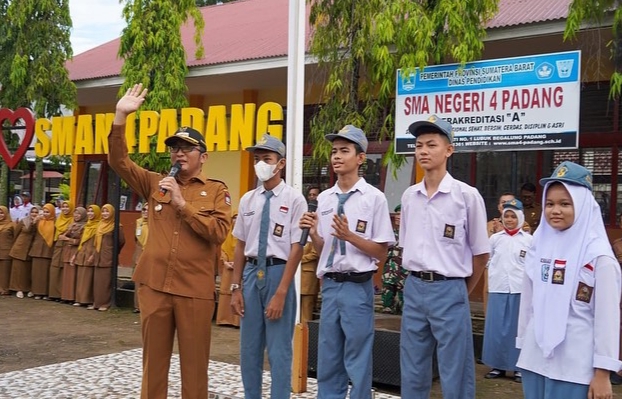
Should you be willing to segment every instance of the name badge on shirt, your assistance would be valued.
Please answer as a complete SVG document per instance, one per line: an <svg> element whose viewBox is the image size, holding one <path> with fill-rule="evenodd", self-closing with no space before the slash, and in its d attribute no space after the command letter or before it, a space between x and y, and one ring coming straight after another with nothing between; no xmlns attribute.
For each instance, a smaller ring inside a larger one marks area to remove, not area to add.
<svg viewBox="0 0 622 399"><path fill-rule="evenodd" d="M443 237L447 238L454 239L455 233L455 226L453 225L445 224L444 233L443 232Z"/></svg>
<svg viewBox="0 0 622 399"><path fill-rule="evenodd" d="M593 287L588 286L588 285L583 282L579 281L576 294L576 300L581 302L590 303L592 296L593 291Z"/></svg>
<svg viewBox="0 0 622 399"><path fill-rule="evenodd" d="M358 220L357 223L356 228L356 232L361 233L365 233L366 231L367 226L368 222L363 220Z"/></svg>
<svg viewBox="0 0 622 399"><path fill-rule="evenodd" d="M284 228L284 226L276 223L273 231L273 235L278 237L282 237Z"/></svg>

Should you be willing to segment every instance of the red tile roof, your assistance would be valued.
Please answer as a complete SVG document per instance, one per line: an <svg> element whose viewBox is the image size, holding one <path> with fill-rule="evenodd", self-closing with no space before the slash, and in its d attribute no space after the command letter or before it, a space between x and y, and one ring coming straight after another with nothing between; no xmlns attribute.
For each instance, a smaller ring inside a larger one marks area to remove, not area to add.
<svg viewBox="0 0 622 399"><path fill-rule="evenodd" d="M189 66L212 65L287 56L287 45L289 0L240 0L234 2L200 8L205 24L203 43L205 50L205 58L198 60L194 59L195 46L193 38L194 28L192 22L182 27L182 41L185 43ZM488 28L498 28L561 19L565 18L571 0L500 0L499 13L488 23ZM75 56L67 65L71 80L76 81L118 76L122 65L122 60L117 57L119 46L119 38ZM308 24L306 29L308 42L310 30Z"/></svg>
<svg viewBox="0 0 622 399"><path fill-rule="evenodd" d="M541 22L565 19L568 14L568 10L571 0L499 0L499 11L495 16L487 25L488 28L499 28Z"/></svg>

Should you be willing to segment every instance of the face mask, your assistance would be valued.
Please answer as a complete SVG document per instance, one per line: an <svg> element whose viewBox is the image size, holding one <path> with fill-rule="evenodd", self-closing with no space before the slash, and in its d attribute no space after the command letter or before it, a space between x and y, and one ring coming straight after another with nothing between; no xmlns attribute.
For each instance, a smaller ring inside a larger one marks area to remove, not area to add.
<svg viewBox="0 0 622 399"><path fill-rule="evenodd" d="M256 175L260 181L264 182L268 180L274 176L277 165L275 163L274 165L268 164L263 161L258 161L254 166Z"/></svg>

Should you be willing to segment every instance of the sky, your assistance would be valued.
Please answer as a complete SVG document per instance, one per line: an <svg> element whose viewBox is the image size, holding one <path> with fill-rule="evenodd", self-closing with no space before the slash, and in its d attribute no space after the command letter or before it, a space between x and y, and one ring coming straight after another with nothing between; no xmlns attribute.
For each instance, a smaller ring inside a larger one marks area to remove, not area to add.
<svg viewBox="0 0 622 399"><path fill-rule="evenodd" d="M120 37L122 29L126 26L121 14L124 6L117 0L70 0L69 4L73 27L71 34L71 40L74 56L102 44L114 39Z"/></svg>

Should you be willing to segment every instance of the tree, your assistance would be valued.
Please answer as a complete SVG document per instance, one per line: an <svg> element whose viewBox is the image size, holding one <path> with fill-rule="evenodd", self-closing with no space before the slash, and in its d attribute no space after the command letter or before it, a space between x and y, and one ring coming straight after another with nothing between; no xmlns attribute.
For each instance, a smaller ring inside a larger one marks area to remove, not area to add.
<svg viewBox="0 0 622 399"><path fill-rule="evenodd" d="M182 42L180 29L190 16L193 20L195 28L194 40L198 47L194 56L198 59L203 57L203 48L201 41L204 24L201 12L193 0L128 0L122 11L128 26L122 32L119 56L125 60L121 72L124 82L119 91L119 96L123 96L130 86L140 82L150 90L142 109L157 111L168 108L182 108L188 105L186 94L187 90L185 79L188 72L185 49ZM168 169L170 160L156 153L155 145L152 145L150 154L137 154L132 156L135 161L142 166L155 171L163 171Z"/></svg>
<svg viewBox="0 0 622 399"><path fill-rule="evenodd" d="M68 0L23 0L17 1L3 0L0 4L0 16L3 22L0 28L0 48L2 55L0 59L0 80L3 84L0 93L0 105L14 109L21 107L32 107L36 116L48 118L60 114L62 106L72 110L76 107L76 88L69 78L65 65L66 61L72 57L70 38L70 32L72 25L69 9ZM37 174L33 199L36 204L43 200L42 159L36 158Z"/></svg>
<svg viewBox="0 0 622 399"><path fill-rule="evenodd" d="M8 165L0 158L0 205L7 206L9 193L8 191L9 171ZM0 24L0 54L5 54L9 52L8 43L1 39L6 37L8 29L7 24ZM0 58L0 107L2 107L1 94L2 96L2 86L1 82L6 79L2 78L8 75L10 69L6 69L2 58ZM0 0L0 19L5 21L8 5L8 0ZM11 141L10 133L1 130L3 138L7 144ZM0 124L0 129L2 129L2 124Z"/></svg>
<svg viewBox="0 0 622 399"><path fill-rule="evenodd" d="M311 4L310 20L313 31L311 53L318 58L320 66L326 74L325 90L319 102L321 106L311 123L311 140L314 144L314 157L326 161L329 157L330 147L323 138L326 133L336 130L349 123L359 126L368 134L378 133L379 140L391 140L391 148L385 155L383 162L392 166L395 171L404 164L405 158L394 154L393 148L394 128L394 103L396 68L404 68L408 70L448 60L463 63L477 59L481 55L485 33L485 23L496 13L498 0L425 0L421 1L403 0L370 0L366 1L348 0L309 0Z"/></svg>
<svg viewBox="0 0 622 399"><path fill-rule="evenodd" d="M605 16L613 16L612 30L613 36L613 40L608 43L614 65L614 70L610 79L610 99L619 99L622 94L622 2L618 0L573 0L569 8L569 12L564 33L564 40L570 40L575 38L577 33L581 28L582 23L589 22L602 26Z"/></svg>

